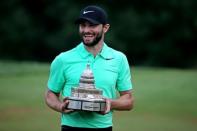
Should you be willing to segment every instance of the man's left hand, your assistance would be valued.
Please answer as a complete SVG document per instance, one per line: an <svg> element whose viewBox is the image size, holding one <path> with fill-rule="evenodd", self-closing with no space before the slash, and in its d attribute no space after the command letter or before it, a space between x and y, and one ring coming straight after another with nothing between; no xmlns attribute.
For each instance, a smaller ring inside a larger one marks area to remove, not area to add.
<svg viewBox="0 0 197 131"><path fill-rule="evenodd" d="M111 108L111 100L107 98L104 98L106 103L105 110L100 112L100 114L104 115L110 112Z"/></svg>

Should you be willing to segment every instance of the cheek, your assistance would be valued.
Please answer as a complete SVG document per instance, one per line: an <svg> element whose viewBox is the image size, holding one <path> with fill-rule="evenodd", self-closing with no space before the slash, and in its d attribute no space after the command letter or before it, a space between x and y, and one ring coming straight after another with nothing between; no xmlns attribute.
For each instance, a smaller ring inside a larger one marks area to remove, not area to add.
<svg viewBox="0 0 197 131"><path fill-rule="evenodd" d="M82 38L83 34L83 33L80 29L79 32L79 36L81 36Z"/></svg>
<svg viewBox="0 0 197 131"><path fill-rule="evenodd" d="M79 28L79 34L83 34L84 33L84 29L83 28Z"/></svg>
<svg viewBox="0 0 197 131"><path fill-rule="evenodd" d="M101 28L97 28L92 31L96 34L102 34L103 33L103 29Z"/></svg>
<svg viewBox="0 0 197 131"><path fill-rule="evenodd" d="M103 30L99 31L101 32L96 32L96 36L102 36L103 34Z"/></svg>
<svg viewBox="0 0 197 131"><path fill-rule="evenodd" d="M82 29L80 27L79 29L79 33L81 34L82 33Z"/></svg>

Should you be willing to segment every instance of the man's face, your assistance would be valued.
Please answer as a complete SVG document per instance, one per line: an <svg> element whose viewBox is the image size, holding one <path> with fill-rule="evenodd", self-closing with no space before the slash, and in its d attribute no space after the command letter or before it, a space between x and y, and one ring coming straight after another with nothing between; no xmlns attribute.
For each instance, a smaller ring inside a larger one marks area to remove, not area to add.
<svg viewBox="0 0 197 131"><path fill-rule="evenodd" d="M103 26L102 24L96 25L94 25L88 22L82 22L79 26L79 33L82 39L83 43L87 46L91 47L97 45L102 38L104 33L103 32Z"/></svg>

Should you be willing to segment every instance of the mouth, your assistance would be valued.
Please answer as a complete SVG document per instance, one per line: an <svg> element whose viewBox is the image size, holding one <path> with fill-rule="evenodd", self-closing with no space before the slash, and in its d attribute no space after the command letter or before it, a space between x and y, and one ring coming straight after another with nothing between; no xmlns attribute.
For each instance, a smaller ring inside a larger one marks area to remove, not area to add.
<svg viewBox="0 0 197 131"><path fill-rule="evenodd" d="M95 35L88 34L83 35L84 38L91 38Z"/></svg>
<svg viewBox="0 0 197 131"><path fill-rule="evenodd" d="M94 35L92 34L84 34L83 37L84 42L88 43L92 41L94 39Z"/></svg>

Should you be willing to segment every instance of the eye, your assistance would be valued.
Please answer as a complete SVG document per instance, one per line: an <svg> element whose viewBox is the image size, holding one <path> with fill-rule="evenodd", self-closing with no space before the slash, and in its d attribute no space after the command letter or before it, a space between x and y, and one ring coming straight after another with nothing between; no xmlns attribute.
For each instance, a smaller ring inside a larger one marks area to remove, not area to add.
<svg viewBox="0 0 197 131"><path fill-rule="evenodd" d="M81 26L79 27L85 27L85 24L83 23L79 25Z"/></svg>
<svg viewBox="0 0 197 131"><path fill-rule="evenodd" d="M98 25L96 24L91 24L88 26L92 27L96 27Z"/></svg>

